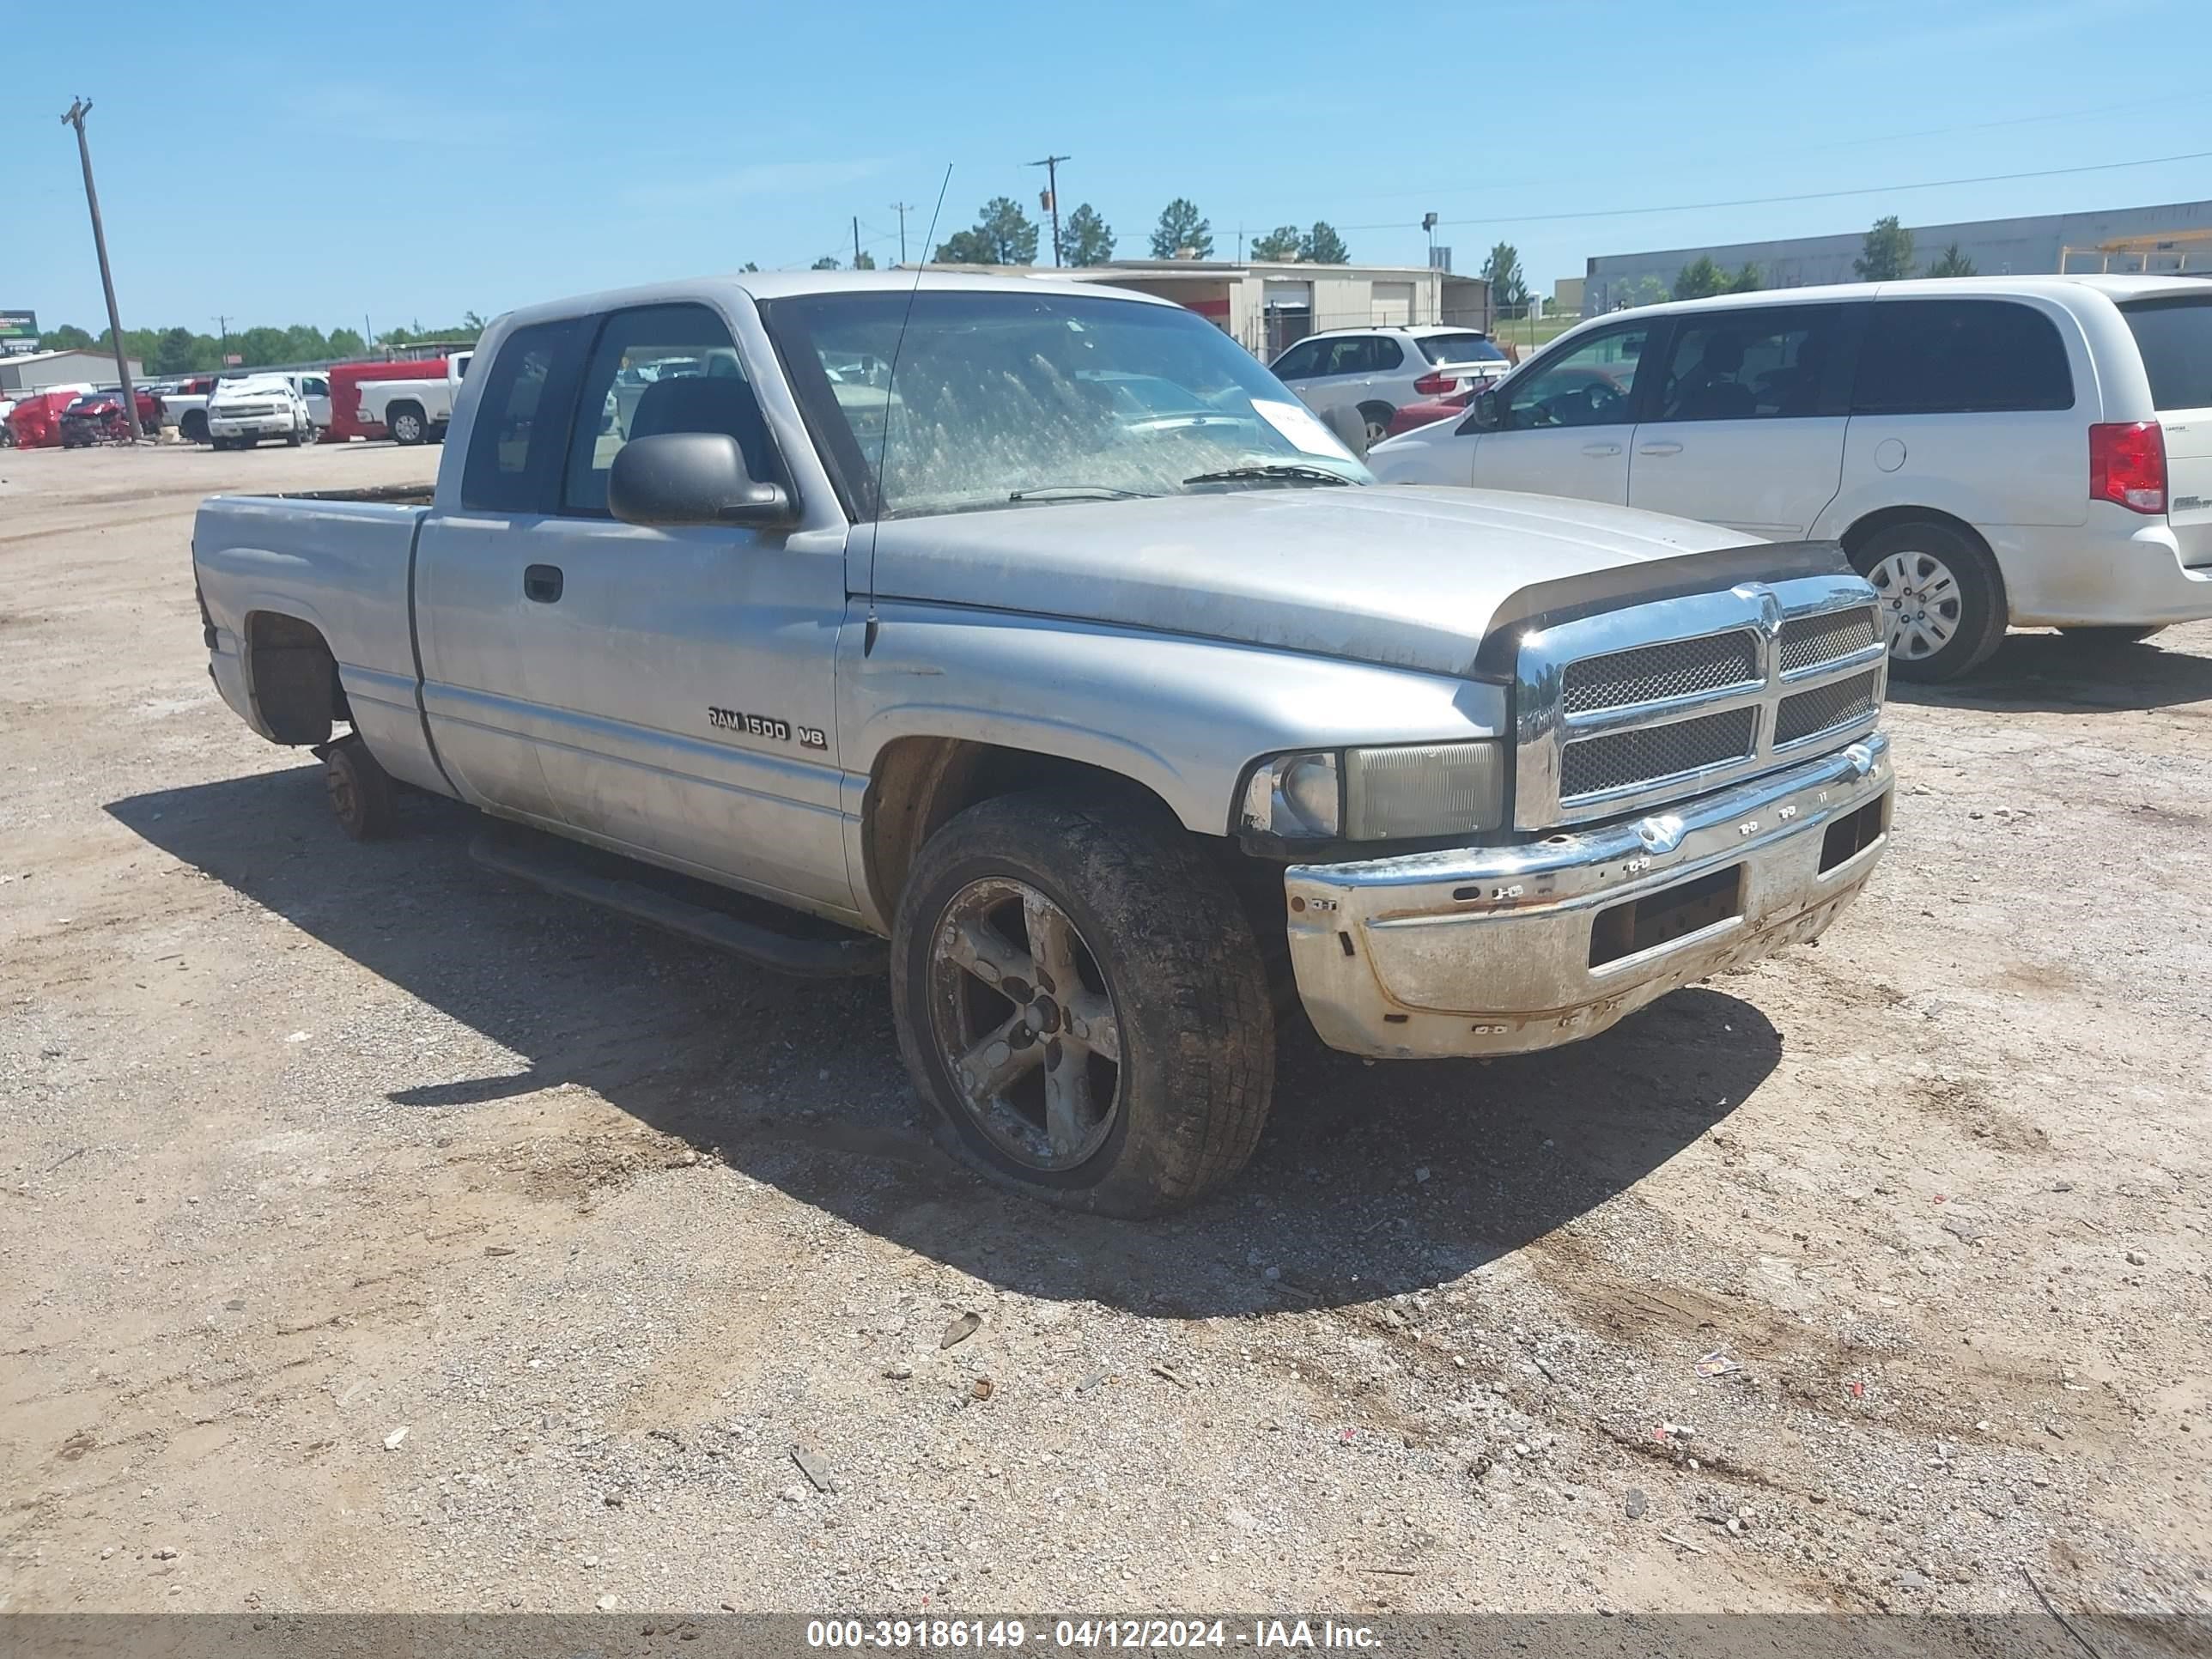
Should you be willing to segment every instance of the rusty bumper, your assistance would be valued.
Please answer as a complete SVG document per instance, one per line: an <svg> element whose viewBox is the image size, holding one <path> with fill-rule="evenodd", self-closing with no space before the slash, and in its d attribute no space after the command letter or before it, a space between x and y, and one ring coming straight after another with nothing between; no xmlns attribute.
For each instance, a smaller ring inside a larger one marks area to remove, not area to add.
<svg viewBox="0 0 2212 1659"><path fill-rule="evenodd" d="M1381 1058L1483 1055L1541 1049L1591 1036L1668 991L1819 934L1863 884L1887 846L1892 786L1887 737L1877 732L1846 749L1656 813L1508 847L1471 848L1328 866L1292 866L1285 875L1291 952L1302 1000L1322 1038L1340 1050Z"/></svg>

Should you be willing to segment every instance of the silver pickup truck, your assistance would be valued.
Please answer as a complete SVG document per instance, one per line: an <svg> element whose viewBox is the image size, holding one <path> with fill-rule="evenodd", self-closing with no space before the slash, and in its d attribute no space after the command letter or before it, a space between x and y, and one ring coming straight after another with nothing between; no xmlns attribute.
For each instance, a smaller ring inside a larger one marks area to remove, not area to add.
<svg viewBox="0 0 2212 1659"><path fill-rule="evenodd" d="M1587 1037L1670 989L1820 933L1864 884L1886 844L1892 786L1881 714L1887 655L1872 592L1830 544L1743 544L1741 535L1630 510L1526 495L1376 486L1354 453L1218 328L1180 307L1087 285L1013 277L813 273L711 280L600 295L514 313L491 325L459 396L434 489L408 499L216 497L200 510L192 549L214 678L227 702L263 737L321 754L341 822L356 836L392 828L395 784L457 799L495 817L477 851L492 866L802 974L888 972L902 1054L947 1144L1000 1181L1059 1202L1123 1215L1179 1206L1231 1177L1253 1152L1271 1102L1277 1018L1302 1011L1328 1044L1372 1058L1498 1055Z"/></svg>

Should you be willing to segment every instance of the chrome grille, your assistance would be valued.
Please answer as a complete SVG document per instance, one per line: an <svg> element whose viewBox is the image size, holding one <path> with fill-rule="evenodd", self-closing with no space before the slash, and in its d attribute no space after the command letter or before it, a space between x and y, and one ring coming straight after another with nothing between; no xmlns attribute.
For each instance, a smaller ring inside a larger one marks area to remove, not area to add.
<svg viewBox="0 0 2212 1659"><path fill-rule="evenodd" d="M1786 674L1837 659L1872 646L1881 636L1874 611L1856 610L1795 619L1785 623L1780 636L1779 653L1782 671Z"/></svg>
<svg viewBox="0 0 2212 1659"><path fill-rule="evenodd" d="M1778 712L1774 740L1777 746L1796 742L1865 716L1875 709L1878 669L1784 697Z"/></svg>
<svg viewBox="0 0 2212 1659"><path fill-rule="evenodd" d="M1562 804L1612 791L1660 782L1712 766L1743 759L1752 754L1756 726L1756 709L1747 707L1663 725L1643 726L1569 743L1563 754L1559 790Z"/></svg>
<svg viewBox="0 0 2212 1659"><path fill-rule="evenodd" d="M1564 709L1571 714L1620 707L1753 683L1759 679L1755 636L1739 631L1697 639L1672 641L1584 659L1568 665L1563 677Z"/></svg>

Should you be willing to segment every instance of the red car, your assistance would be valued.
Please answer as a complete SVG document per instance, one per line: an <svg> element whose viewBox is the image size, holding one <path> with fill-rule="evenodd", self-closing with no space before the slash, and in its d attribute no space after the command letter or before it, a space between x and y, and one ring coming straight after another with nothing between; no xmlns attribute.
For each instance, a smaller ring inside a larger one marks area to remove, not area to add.
<svg viewBox="0 0 2212 1659"><path fill-rule="evenodd" d="M96 444L127 442L132 436L124 415L123 395L118 388L82 395L64 409L58 422L60 442L65 447L89 447ZM134 390L141 433L157 434L161 425L161 404L151 393Z"/></svg>
<svg viewBox="0 0 2212 1659"><path fill-rule="evenodd" d="M1398 408L1388 422L1388 435L1393 437L1434 422L1463 415L1474 393L1471 390L1462 393L1409 404Z"/></svg>

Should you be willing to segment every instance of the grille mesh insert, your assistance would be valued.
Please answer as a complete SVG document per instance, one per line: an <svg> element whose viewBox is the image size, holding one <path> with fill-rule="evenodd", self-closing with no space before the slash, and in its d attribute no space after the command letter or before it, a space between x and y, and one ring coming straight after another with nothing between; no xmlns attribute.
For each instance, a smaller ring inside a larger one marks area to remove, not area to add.
<svg viewBox="0 0 2212 1659"><path fill-rule="evenodd" d="M1874 611L1861 609L1796 619L1784 624L1780 642L1781 670L1786 673L1832 661L1873 645L1880 636Z"/></svg>
<svg viewBox="0 0 2212 1659"><path fill-rule="evenodd" d="M1755 643L1750 633L1735 631L1692 640L1668 641L1580 659L1570 664L1564 672L1562 687L1565 711L1570 714L1584 713L1756 682L1758 678Z"/></svg>
<svg viewBox="0 0 2212 1659"><path fill-rule="evenodd" d="M1878 671L1871 672L1783 698L1778 711L1775 741L1777 746L1792 743L1871 714L1875 706L1875 690Z"/></svg>
<svg viewBox="0 0 2212 1659"><path fill-rule="evenodd" d="M1743 758L1751 752L1757 710L1748 707L1663 725L1636 728L1569 744L1562 757L1560 794L1563 801L1635 786L1654 783L1711 765Z"/></svg>

